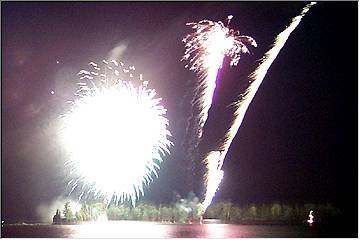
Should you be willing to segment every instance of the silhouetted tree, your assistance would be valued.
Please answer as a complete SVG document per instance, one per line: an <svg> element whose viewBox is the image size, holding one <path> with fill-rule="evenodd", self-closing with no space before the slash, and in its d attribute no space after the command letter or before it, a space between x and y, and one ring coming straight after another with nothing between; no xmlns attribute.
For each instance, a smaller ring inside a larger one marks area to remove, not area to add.
<svg viewBox="0 0 360 240"><path fill-rule="evenodd" d="M59 209L57 209L56 213L53 217L53 224L60 224L61 222L61 214Z"/></svg>
<svg viewBox="0 0 360 240"><path fill-rule="evenodd" d="M73 218L74 217L70 206L70 202L69 201L65 203L63 213L66 220L67 221L71 221Z"/></svg>

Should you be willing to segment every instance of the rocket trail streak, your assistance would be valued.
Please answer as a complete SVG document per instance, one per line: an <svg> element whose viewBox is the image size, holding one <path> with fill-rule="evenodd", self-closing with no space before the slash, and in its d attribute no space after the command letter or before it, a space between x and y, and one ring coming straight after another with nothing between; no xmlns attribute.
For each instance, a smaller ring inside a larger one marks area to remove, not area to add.
<svg viewBox="0 0 360 240"><path fill-rule="evenodd" d="M262 61L255 71L249 76L250 80L250 85L240 97L234 104L237 108L235 114L234 113L235 119L233 124L227 132L225 137L226 139L225 143L222 147L225 151L221 154L225 156L237 132L240 127L243 120L246 112L257 91L263 80L268 70L273 62L274 61L285 44L288 38L293 31L299 24L302 18L305 14L315 2L312 2L304 7L304 8L300 15L292 19L290 26L288 27L276 37L273 46L265 55Z"/></svg>
<svg viewBox="0 0 360 240"><path fill-rule="evenodd" d="M292 21L290 25L276 37L272 48L266 52L260 64L250 76L249 85L243 94L240 95L238 100L232 105L236 107L234 115L234 119L232 124L226 133L224 138L225 140L222 146L220 146L218 150L210 152L204 160L207 166L208 170L207 176L205 177L206 181L206 189L205 198L202 204L204 212L211 203L211 202L221 181L223 174L222 168L223 162L232 142L238 131L241 125L247 110L266 74L271 65L274 61L285 44L290 35L299 24L305 15L316 2L312 2L305 6L300 14L292 19Z"/></svg>

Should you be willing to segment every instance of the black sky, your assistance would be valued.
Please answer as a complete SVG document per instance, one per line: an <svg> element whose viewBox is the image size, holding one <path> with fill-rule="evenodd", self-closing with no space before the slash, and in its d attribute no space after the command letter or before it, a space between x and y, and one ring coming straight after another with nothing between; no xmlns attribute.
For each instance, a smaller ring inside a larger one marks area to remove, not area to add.
<svg viewBox="0 0 360 240"><path fill-rule="evenodd" d="M1 2L2 46L1 148L2 174L1 190L2 218L11 221L36 220L36 206L40 203L49 202L67 193L64 165L65 155L57 143L56 128L56 119L67 107L65 103L71 96L77 80L76 74L89 62L104 59L109 51L120 44L128 45L122 59L127 63L135 65L145 76L163 99L163 105L167 108L174 145L171 155L163 162L159 177L148 188L143 199L156 202L170 202L174 191L184 195L191 190L185 185L188 162L183 145L187 120L191 112L190 99L197 76L184 68L185 63L179 61L184 51L182 39L190 30L184 23L206 19L217 21L225 20L228 15L235 15L229 26L255 38L260 47L252 50L252 54L242 58L238 66L232 68L225 66L220 74L215 100L204 129L204 139L200 145L200 156L210 150L222 136L231 120L232 109L228 107L246 85L246 77L255 67L257 62L270 46L275 36L287 26L293 17L299 14L307 2L126 2ZM250 108L226 158L223 168L225 175L215 200L231 199L241 205L252 203L289 202L332 202L341 208L357 213L357 42L357 2L320 2L311 9L291 36L269 71ZM195 180L200 182L203 175L197 174ZM194 187L201 192L201 184Z"/></svg>

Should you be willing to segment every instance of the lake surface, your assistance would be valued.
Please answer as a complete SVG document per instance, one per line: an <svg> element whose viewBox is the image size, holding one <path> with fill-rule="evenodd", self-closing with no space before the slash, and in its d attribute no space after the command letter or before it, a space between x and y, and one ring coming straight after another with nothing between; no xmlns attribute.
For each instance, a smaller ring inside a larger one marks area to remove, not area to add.
<svg viewBox="0 0 360 240"><path fill-rule="evenodd" d="M318 230L314 227L302 226L263 225L245 225L223 224L205 224L201 225L197 224L190 225L172 224L165 224L150 222L122 221L105 221L103 222L89 222L77 225L62 225L40 224L10 224L6 225L2 228L1 237L9 237L14 238L18 237L37 238L41 237L52 238L244 238L250 238L254 237L258 238L269 237L286 237L290 238L295 237L332 237L328 234Z"/></svg>

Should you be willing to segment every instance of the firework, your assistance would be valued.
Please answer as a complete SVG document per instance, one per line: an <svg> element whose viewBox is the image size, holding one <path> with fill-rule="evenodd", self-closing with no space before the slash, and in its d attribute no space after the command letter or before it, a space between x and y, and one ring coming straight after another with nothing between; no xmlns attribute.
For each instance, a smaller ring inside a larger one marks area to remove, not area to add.
<svg viewBox="0 0 360 240"><path fill-rule="evenodd" d="M315 2L312 2L304 7L299 16L293 18L291 24L277 36L271 49L266 52L259 65L249 77L249 85L243 94L240 95L238 99L233 105L236 109L234 115L234 119L232 124L225 134L224 142L219 148L219 150L210 152L205 159L207 164L208 172L213 172L215 177L212 178L210 174L206 177L206 188L205 199L203 203L203 208L205 209L210 205L212 200L221 181L218 176L223 171L221 170L224 159L234 138L240 127L250 103L254 97L267 72L273 62L285 44L290 35L299 24L302 18ZM210 164L208 162L216 161Z"/></svg>
<svg viewBox="0 0 360 240"><path fill-rule="evenodd" d="M230 65L235 66L238 64L241 54L250 52L247 45L258 46L252 37L240 35L239 31L235 31L225 26L223 22L215 22L207 20L203 20L197 23L186 23L195 31L187 36L182 40L185 44L185 53L182 59L189 62L185 67L192 71L196 72L199 78L199 81L196 86L196 93L192 100L192 105L198 107L199 111L194 126L195 134L189 134L189 128L192 115L189 120L187 130L187 135L192 135L193 139L191 144L189 144L189 156L193 155L198 145L203 133L203 128L208 116L208 112L212 104L218 73L222 67L224 56L230 57ZM227 24L228 25L233 16L229 16Z"/></svg>
<svg viewBox="0 0 360 240"><path fill-rule="evenodd" d="M211 204L213 197L217 190L222 180L224 172L221 169L222 165L221 152L219 151L212 151L206 157L204 163L205 161L207 171L205 175L206 190L205 195L204 201L202 203L202 211L205 212L208 206Z"/></svg>
<svg viewBox="0 0 360 240"><path fill-rule="evenodd" d="M182 40L185 44L185 54L182 59L189 62L185 67L192 71L196 72L199 76L199 80L198 87L200 91L198 94L200 96L198 100L200 107L199 121L200 129L198 133L198 138L201 138L202 134L202 129L206 121L212 102L213 94L216 87L216 83L218 72L222 67L224 56L230 56L230 66L236 66L240 59L241 53L250 53L247 44L257 47L255 40L251 37L242 35L237 31L230 29L221 22L215 22L207 20L203 20L197 23L187 23L187 25L194 29L194 33L189 34ZM233 16L228 16L228 24L232 17Z"/></svg>
<svg viewBox="0 0 360 240"><path fill-rule="evenodd" d="M147 88L147 81L142 81L142 75L137 75L133 66L126 68L122 62L104 60L101 64L90 63L90 70L83 70L79 71L80 81L75 100L71 102L71 110L62 116L63 124L61 136L65 147L70 156L67 165L73 178L68 184L72 187L71 192L76 188L81 189L82 194L92 192L99 197L103 197L108 203L113 200L117 203L126 200L131 200L134 206L136 201L144 192L143 187L148 185L157 174L163 156L169 153L169 148L172 144L168 138L172 134L167 130L168 121L165 116L166 110L160 103L162 98L156 98L156 90Z"/></svg>

